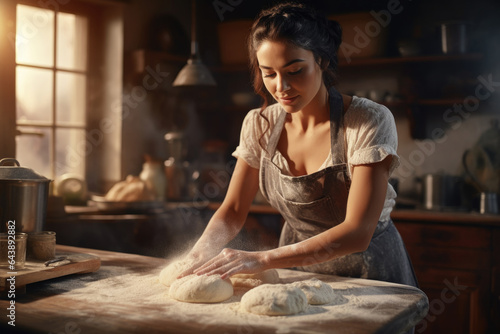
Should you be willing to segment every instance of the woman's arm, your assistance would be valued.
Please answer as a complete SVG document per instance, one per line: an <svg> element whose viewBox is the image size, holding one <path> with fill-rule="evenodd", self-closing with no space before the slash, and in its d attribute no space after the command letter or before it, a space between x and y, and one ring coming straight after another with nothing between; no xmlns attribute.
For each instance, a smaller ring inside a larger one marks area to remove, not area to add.
<svg viewBox="0 0 500 334"><path fill-rule="evenodd" d="M214 213L202 235L188 255L194 261L195 265L201 265L221 251L225 245L235 237L241 229L246 219L251 204L257 192L259 184L259 173L258 169L252 168L242 159L238 159L224 200L218 210Z"/></svg>
<svg viewBox="0 0 500 334"><path fill-rule="evenodd" d="M345 255L366 250L369 244L384 205L389 175L389 168L392 157L388 157L384 160L377 163L354 166L352 181L347 204L346 215L344 222L322 233L301 242L281 247L276 249L259 252L249 252L225 249L217 256L195 271L198 274L221 274L224 278L239 273L250 273L257 272L272 268L285 268L309 265L324 262Z"/></svg>

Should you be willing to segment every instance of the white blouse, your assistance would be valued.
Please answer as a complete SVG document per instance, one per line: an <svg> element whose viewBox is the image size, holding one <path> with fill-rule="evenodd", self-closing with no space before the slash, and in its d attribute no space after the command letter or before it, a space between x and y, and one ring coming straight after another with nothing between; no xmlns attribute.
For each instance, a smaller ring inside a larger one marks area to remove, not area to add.
<svg viewBox="0 0 500 334"><path fill-rule="evenodd" d="M348 173L351 178L354 165L374 163L384 160L389 155L393 156L390 168L390 174L399 164L399 158L397 154L397 132L393 115L386 107L367 99L354 96L351 103L344 116L344 123L347 153ZM277 103L267 107L264 111L264 115L269 119L269 125L259 114L260 108L250 110L244 119L241 131L239 145L233 153L234 157L243 159L253 168L260 168L261 155L265 152L262 147L266 147L271 131L274 127L282 110L281 106ZM384 205L379 221L390 221L390 214L395 204L396 193L389 183ZM278 149L272 160L281 169L283 174L292 175L287 161ZM320 170L332 165L331 151ZM265 130L264 136L260 139Z"/></svg>

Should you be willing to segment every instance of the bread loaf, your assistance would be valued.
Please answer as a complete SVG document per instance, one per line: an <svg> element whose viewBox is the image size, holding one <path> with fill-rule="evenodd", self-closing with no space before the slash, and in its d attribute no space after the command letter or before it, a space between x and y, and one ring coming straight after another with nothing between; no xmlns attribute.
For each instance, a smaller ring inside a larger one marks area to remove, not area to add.
<svg viewBox="0 0 500 334"><path fill-rule="evenodd" d="M145 182L138 177L130 175L128 175L125 181L121 181L115 184L108 192L105 197L106 201L121 202L146 201L154 200L154 195L148 188Z"/></svg>

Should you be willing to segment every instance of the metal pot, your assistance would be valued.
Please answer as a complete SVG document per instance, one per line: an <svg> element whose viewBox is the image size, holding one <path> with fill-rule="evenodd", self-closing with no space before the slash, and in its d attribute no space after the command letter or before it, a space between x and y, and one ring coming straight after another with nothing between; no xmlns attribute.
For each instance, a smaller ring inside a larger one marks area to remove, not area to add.
<svg viewBox="0 0 500 334"><path fill-rule="evenodd" d="M438 173L434 174L425 174L423 178L423 200L424 208L430 210L460 210L462 202L461 198L462 196L463 178L443 173Z"/></svg>
<svg viewBox="0 0 500 334"><path fill-rule="evenodd" d="M444 54L463 54L467 52L467 46L466 23L462 22L449 22L441 24L441 49Z"/></svg>
<svg viewBox="0 0 500 334"><path fill-rule="evenodd" d="M12 158L5 158L0 160L0 232L6 232L15 225L16 232L38 232L43 230L45 223L49 190L50 180L38 174L31 169L20 166L19 162Z"/></svg>

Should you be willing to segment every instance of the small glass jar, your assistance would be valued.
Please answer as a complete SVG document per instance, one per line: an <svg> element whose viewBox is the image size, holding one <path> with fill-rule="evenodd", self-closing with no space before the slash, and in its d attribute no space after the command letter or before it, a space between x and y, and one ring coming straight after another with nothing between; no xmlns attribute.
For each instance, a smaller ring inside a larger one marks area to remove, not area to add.
<svg viewBox="0 0 500 334"><path fill-rule="evenodd" d="M26 251L27 233L17 233L13 234L7 233L0 233L0 267L4 268L8 268L8 271L13 271L18 269L22 269L25 267L26 255Z"/></svg>
<svg viewBox="0 0 500 334"><path fill-rule="evenodd" d="M27 256L28 260L42 261L46 261L55 258L56 233L51 231L42 231L40 232L32 232L28 233L27 252Z"/></svg>

